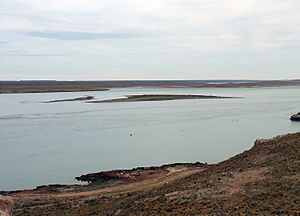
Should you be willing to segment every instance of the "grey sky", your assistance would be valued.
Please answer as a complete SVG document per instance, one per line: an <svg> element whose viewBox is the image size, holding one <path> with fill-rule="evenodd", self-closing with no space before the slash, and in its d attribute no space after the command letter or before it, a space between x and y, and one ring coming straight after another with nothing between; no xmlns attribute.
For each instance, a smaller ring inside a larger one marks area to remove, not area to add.
<svg viewBox="0 0 300 216"><path fill-rule="evenodd" d="M0 80L17 79L51 79L84 80L107 79L285 79L300 78L300 0L154 0L150 1L132 0L10 0L0 0Z"/></svg>

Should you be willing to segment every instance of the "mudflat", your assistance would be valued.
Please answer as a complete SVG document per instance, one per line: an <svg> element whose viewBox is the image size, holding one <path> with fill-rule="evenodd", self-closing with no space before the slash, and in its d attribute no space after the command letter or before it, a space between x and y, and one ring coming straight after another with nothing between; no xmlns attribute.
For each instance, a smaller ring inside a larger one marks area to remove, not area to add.
<svg viewBox="0 0 300 216"><path fill-rule="evenodd" d="M6 197L11 197L15 203L14 215L152 215L239 215L243 214L250 215L258 214L273 215L296 215L300 213L299 203L300 181L300 168L299 164L300 156L300 132L281 136L266 140L257 140L251 149L220 163L209 165L200 163L192 164L176 164L153 168L142 168L130 170L123 170L96 173L79 176L79 180L91 182L87 185L51 186L44 186L37 189L6 193Z"/></svg>

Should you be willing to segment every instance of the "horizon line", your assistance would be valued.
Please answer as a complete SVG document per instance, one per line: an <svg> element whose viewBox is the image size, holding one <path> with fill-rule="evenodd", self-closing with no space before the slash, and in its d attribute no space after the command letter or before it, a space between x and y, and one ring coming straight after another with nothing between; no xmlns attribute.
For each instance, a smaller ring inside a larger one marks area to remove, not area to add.
<svg viewBox="0 0 300 216"><path fill-rule="evenodd" d="M121 81L119 82L125 81L123 82L130 81L299 81L300 79L300 78L292 78L290 79L93 79L95 80L89 79L80 79L76 80L68 79L4 79L0 79L0 82L20 82L24 81L26 82L31 81L29 82L40 81L45 81L45 82L49 81L56 82L54 81L61 82L74 82L78 81L85 82L90 82L113 81Z"/></svg>

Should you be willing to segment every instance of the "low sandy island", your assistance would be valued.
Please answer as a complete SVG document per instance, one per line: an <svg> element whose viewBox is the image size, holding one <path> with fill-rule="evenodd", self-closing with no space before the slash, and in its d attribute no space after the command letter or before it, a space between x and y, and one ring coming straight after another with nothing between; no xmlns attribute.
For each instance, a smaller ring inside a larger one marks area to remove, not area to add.
<svg viewBox="0 0 300 216"><path fill-rule="evenodd" d="M157 101L174 100L178 100L197 99L217 99L236 98L234 97L227 97L208 95L183 95L163 94L147 94L145 95L130 95L125 98L110 99L106 100L92 101L86 102L89 103L106 103L125 102L131 102L150 101Z"/></svg>
<svg viewBox="0 0 300 216"><path fill-rule="evenodd" d="M94 97L92 96L85 96L81 97L74 98L64 99L60 99L43 102L46 103L52 103L63 102L78 101L85 101L94 99Z"/></svg>
<svg viewBox="0 0 300 216"><path fill-rule="evenodd" d="M140 168L129 170L121 170L93 173L80 176L78 180L90 182L86 185L63 185L41 186L36 189L11 192L2 192L3 197L3 211L14 204L14 215L28 215L32 216L39 215L300 215L299 199L300 185L300 133L295 133L264 140L257 140L252 148L225 161L215 164L209 165L201 163L164 165L160 167Z"/></svg>

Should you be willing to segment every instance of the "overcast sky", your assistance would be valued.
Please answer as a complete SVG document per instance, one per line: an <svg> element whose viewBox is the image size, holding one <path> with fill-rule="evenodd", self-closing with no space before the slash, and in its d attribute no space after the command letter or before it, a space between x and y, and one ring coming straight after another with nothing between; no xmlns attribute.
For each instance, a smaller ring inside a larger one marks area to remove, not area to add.
<svg viewBox="0 0 300 216"><path fill-rule="evenodd" d="M0 0L0 80L27 79L91 80L112 79L285 79L300 78L300 0L153 0L149 1L133 0Z"/></svg>

